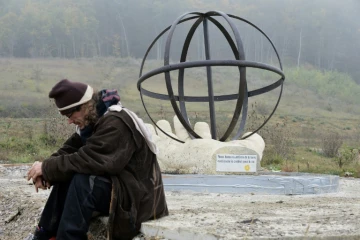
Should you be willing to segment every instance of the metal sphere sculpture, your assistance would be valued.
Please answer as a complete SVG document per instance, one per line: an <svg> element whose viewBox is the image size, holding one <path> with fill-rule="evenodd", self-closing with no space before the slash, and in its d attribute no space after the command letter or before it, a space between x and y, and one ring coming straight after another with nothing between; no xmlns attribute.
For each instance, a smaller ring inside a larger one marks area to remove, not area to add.
<svg viewBox="0 0 360 240"><path fill-rule="evenodd" d="M215 104L216 101L223 101L236 100L236 107L231 121L223 136L217 140L226 142L239 120L240 124L236 134L232 139L239 139L244 130L247 117L248 105L248 98L259 95L280 87L280 93L274 109L260 127L244 138L248 137L260 130L269 120L274 113L280 101L285 77L279 55L274 45L270 39L262 30L252 23L242 18L218 11L210 11L205 13L197 12L186 13L177 18L172 25L163 30L153 41L145 53L141 66L137 87L140 93L141 99L146 112L151 120L163 133L177 141L183 142L169 135L156 124L150 115L144 103L143 95L162 100L170 100L171 104L176 115L183 126L193 138L201 138L191 127L188 118L185 102L209 102L210 123L210 127L212 139L217 139L216 133ZM232 19L239 20L253 27L263 35L270 43L277 57L279 63L280 69L267 64L251 61L246 61L242 40L238 31ZM211 66L233 66L238 67L239 73L239 88L237 94L219 95L214 95ZM184 96L184 73L187 68L194 68L197 67L206 67L208 90L208 96ZM212 60L210 56L209 35L208 24L210 22L215 25L222 33L230 46L236 60ZM247 67L267 70L277 74L281 77L277 81L269 85L249 92L247 87L246 72ZM170 47L172 42L172 38L177 25L190 20L195 20L187 35L183 46L179 63L170 64ZM165 47L164 58L164 66L153 70L143 74L143 68L148 55L150 51L160 37L164 35L168 31ZM187 55L191 41L197 28L202 24L203 26L205 53L206 60L191 61L187 61ZM159 74L164 74L168 95L152 92L147 90L142 87L142 83L149 78ZM178 79L178 95L175 95L172 86L170 72L174 70L179 70ZM216 16L221 16L229 25L234 37L234 39L221 23L214 18ZM240 119L241 110L243 112ZM179 103L180 109L176 103Z"/></svg>

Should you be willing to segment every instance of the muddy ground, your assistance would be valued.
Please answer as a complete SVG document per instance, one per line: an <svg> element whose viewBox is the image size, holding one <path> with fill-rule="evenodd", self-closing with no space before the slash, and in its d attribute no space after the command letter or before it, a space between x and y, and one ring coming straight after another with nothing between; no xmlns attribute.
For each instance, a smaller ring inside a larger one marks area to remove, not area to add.
<svg viewBox="0 0 360 240"><path fill-rule="evenodd" d="M157 222L151 222L146 225L156 231L157 239L161 239L162 233L175 234L175 239L225 239L360 239L360 179L342 178L340 182L340 190L336 193L313 195L295 195L291 196L279 195L235 194L191 193L169 192L166 195L171 216ZM29 166L4 167L0 164L0 240L24 240L29 233L33 231L48 195L49 190L36 193L33 186L24 179ZM103 235L103 227L98 220L92 227L92 239L106 239ZM150 239L149 235L143 238Z"/></svg>

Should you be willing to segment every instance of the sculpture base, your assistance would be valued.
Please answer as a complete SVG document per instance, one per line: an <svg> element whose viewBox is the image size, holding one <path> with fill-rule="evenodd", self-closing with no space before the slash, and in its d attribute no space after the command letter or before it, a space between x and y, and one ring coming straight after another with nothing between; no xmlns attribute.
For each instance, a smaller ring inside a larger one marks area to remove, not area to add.
<svg viewBox="0 0 360 240"><path fill-rule="evenodd" d="M163 174L163 179L165 191L189 191L198 192L221 193L244 193L269 194L290 195L315 194L337 192L339 187L339 177L332 175L319 175L304 173L258 173L258 175L191 175L187 174L183 175L175 175Z"/></svg>

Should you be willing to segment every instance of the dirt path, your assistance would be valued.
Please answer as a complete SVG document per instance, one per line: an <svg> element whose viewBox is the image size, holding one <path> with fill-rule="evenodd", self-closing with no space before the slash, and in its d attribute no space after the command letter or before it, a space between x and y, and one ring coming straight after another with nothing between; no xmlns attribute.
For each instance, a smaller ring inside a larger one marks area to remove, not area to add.
<svg viewBox="0 0 360 240"><path fill-rule="evenodd" d="M167 199L171 216L160 221L147 223L152 229L158 229L157 235L160 236L162 231L169 230L188 236L207 236L207 239L253 239L266 238L285 239L312 238L347 239L360 239L360 179L340 179L340 192L331 194L287 196L281 195L272 195L193 193L167 192ZM49 191L42 191L35 193L33 186L24 179L28 166L20 167L5 167L0 166L0 240L22 240L33 230L48 195Z"/></svg>

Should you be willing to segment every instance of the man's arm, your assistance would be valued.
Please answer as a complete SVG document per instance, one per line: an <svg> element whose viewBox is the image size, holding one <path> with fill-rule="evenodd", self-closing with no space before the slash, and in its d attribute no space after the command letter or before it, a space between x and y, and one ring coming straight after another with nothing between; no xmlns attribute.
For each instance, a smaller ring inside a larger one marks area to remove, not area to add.
<svg viewBox="0 0 360 240"><path fill-rule="evenodd" d="M77 152L79 148L83 145L80 136L76 133L73 134L73 135L68 138L60 149L56 152L51 155L50 158L65 155L71 154ZM36 191L37 193L39 188L44 189L48 188L51 184L47 181L45 181L42 175L42 163L37 161L33 163L33 165L29 171L27 176L28 180L32 179L35 186ZM71 178L70 174L67 178Z"/></svg>
<svg viewBox="0 0 360 240"><path fill-rule="evenodd" d="M71 154L65 155L54 156L44 161L42 165L42 172L44 179L48 182L56 182L65 181L75 173L79 173L97 175L114 175L119 173L124 168L131 158L136 149L136 146L133 137L132 132L124 122L120 118L112 116L106 116L100 120L93 135L87 140L87 143L76 152Z"/></svg>
<svg viewBox="0 0 360 240"><path fill-rule="evenodd" d="M81 139L81 138L78 133L74 133L68 138L60 149L56 152L51 155L51 157L57 157L55 156L65 155L77 152L79 148L81 148L83 145Z"/></svg>

